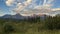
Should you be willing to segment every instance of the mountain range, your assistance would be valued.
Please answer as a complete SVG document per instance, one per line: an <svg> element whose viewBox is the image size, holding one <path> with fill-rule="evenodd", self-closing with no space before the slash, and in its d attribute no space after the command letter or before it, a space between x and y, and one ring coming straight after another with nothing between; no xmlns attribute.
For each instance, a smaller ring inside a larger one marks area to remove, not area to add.
<svg viewBox="0 0 60 34"><path fill-rule="evenodd" d="M43 18L45 16L43 15L39 15L27 16L22 16L21 14L9 15L11 14L7 14L5 15L0 17L0 18L4 18L4 19L8 18L11 19L9 18L16 19L27 19L32 18L39 17Z"/></svg>
<svg viewBox="0 0 60 34"><path fill-rule="evenodd" d="M19 14L12 15L8 14L5 15L0 17L3 18L7 18L18 19L24 19L24 16L23 16Z"/></svg>
<svg viewBox="0 0 60 34"><path fill-rule="evenodd" d="M12 14L5 14L4 16L0 16L0 18L5 18L3 19L7 18L18 19L24 19L33 18L37 17L44 18L46 16L50 16L45 14L40 14L38 15L34 14L30 16L24 16L20 14L10 15ZM51 13L56 13L56 12L60 13L60 9L59 11L54 11Z"/></svg>

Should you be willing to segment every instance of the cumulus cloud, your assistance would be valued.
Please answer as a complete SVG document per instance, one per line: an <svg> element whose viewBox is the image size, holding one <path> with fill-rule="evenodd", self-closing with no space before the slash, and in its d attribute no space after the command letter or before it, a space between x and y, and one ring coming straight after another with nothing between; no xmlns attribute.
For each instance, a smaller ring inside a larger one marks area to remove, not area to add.
<svg viewBox="0 0 60 34"><path fill-rule="evenodd" d="M15 1L16 0L7 0L6 3L7 6L11 6Z"/></svg>
<svg viewBox="0 0 60 34"><path fill-rule="evenodd" d="M27 10L25 9L26 11L25 11L27 15L30 13L30 14L33 14L33 13L43 13L44 12L44 13L48 13L48 11L50 11L50 7L53 5L50 3L53 2L54 0L48 0L49 1L45 0L44 0L42 5L36 5L36 2L37 0L24 0L24 1L23 0L7 0L6 3L7 6L10 6L13 5L14 3L17 3L15 8L13 9L16 13L20 13L20 11L24 10L24 8L26 8L28 5L30 5L29 7L32 7L33 6L34 8L33 9L32 8L28 10L28 9ZM21 1L23 1L22 3ZM41 4L39 3L39 4ZM42 0L41 0L42 1ZM31 4L31 5L30 4ZM44 11L43 11L44 10Z"/></svg>
<svg viewBox="0 0 60 34"><path fill-rule="evenodd" d="M16 4L16 8L14 8L14 12L15 11L18 13L22 10L27 6L30 4L31 4L32 0L27 0L22 3L18 1L20 0L16 1L18 0L7 0L6 3L7 6L10 6L14 4L14 3L18 3Z"/></svg>
<svg viewBox="0 0 60 34"><path fill-rule="evenodd" d="M32 0L28 0L24 2L23 1L23 5L22 3L18 3L15 10L18 12L16 13L18 13L26 7L32 2Z"/></svg>
<svg viewBox="0 0 60 34"><path fill-rule="evenodd" d="M52 11L60 10L60 8L55 8L51 10L54 10Z"/></svg>
<svg viewBox="0 0 60 34"><path fill-rule="evenodd" d="M44 14L48 13L49 15L49 12L52 12L52 10L51 6L54 5L50 3L54 1L52 0L47 0L49 1L45 0L44 0L43 5L35 6L34 9L31 9L24 12L26 12L35 14L33 13L37 14L40 13ZM28 12L28 11L29 11L30 12Z"/></svg>

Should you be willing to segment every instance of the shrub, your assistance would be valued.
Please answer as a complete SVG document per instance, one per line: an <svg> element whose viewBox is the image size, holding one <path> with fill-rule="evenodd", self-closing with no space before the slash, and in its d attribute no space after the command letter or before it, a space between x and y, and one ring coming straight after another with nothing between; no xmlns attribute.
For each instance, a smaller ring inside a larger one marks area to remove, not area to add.
<svg viewBox="0 0 60 34"><path fill-rule="evenodd" d="M15 31L14 30L14 29L12 25L5 25L4 28L4 32L6 33Z"/></svg>

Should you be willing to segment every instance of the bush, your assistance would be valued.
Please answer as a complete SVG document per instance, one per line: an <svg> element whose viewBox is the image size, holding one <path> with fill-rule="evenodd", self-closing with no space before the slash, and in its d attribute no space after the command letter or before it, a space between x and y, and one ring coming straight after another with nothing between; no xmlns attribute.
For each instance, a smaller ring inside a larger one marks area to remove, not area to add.
<svg viewBox="0 0 60 34"><path fill-rule="evenodd" d="M5 25L4 28L4 32L6 33L11 32L15 31L14 30L13 26L9 25Z"/></svg>

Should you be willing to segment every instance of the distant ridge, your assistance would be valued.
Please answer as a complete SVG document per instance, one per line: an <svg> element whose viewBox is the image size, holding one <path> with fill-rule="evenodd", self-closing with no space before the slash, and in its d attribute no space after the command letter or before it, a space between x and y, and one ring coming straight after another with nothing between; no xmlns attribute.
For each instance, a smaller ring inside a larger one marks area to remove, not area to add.
<svg viewBox="0 0 60 34"><path fill-rule="evenodd" d="M34 14L30 16L22 16L21 14L9 15L11 14L7 14L3 16L0 18L7 19L5 18L10 19L19 19L23 20L24 19L28 19L28 20L33 18L40 17L42 19L43 19L47 16L49 15L41 14L43 15L39 14L39 15Z"/></svg>
<svg viewBox="0 0 60 34"><path fill-rule="evenodd" d="M19 14L12 15L8 14L5 15L0 18L7 18L18 19L23 19L23 16Z"/></svg>

